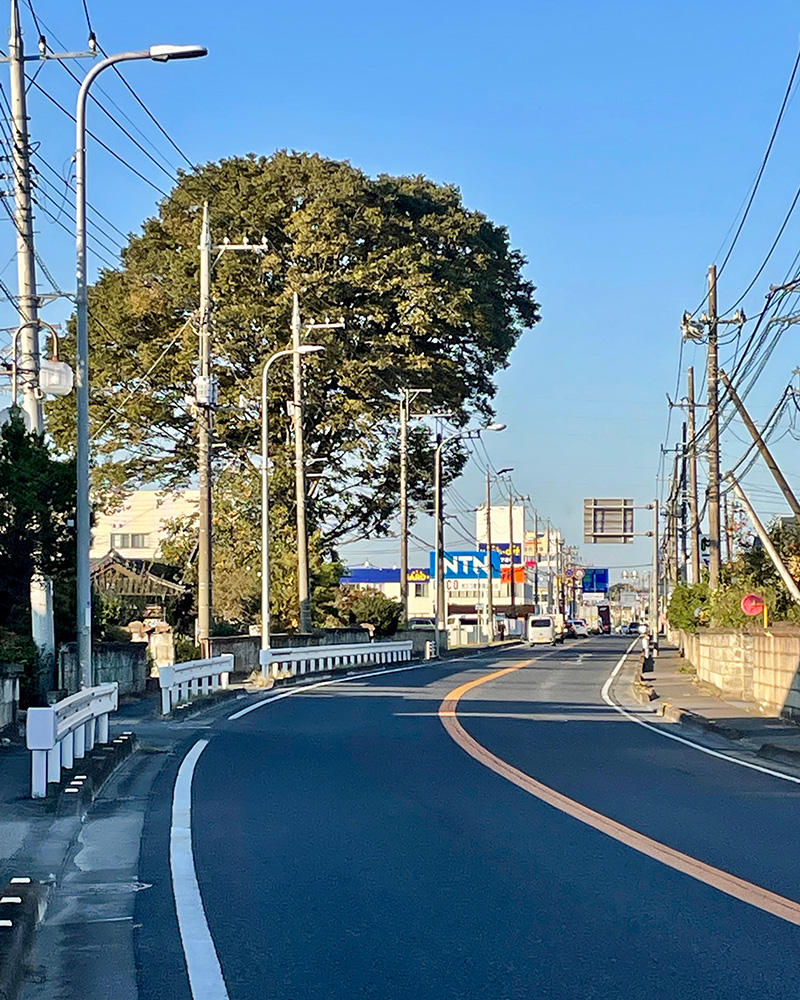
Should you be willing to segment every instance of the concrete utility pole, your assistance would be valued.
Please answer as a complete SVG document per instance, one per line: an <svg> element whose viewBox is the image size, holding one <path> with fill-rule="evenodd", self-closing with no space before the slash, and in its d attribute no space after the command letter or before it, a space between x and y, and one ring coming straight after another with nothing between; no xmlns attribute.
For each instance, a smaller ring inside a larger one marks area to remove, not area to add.
<svg viewBox="0 0 800 1000"><path fill-rule="evenodd" d="M310 632L312 627L312 614L309 583L307 526L306 521L306 495L303 430L302 369L302 359L299 351L301 340L301 325L298 296L296 291L293 295L293 306L291 328L293 357L293 421L295 452L296 515L297 533L299 621L300 632L305 633Z"/></svg>
<svg viewBox="0 0 800 1000"><path fill-rule="evenodd" d="M491 489L491 475L487 467L486 478L486 527L487 561L487 609L489 642L494 641L494 615L492 549L492 512Z"/></svg>
<svg viewBox="0 0 800 1000"><path fill-rule="evenodd" d="M33 229L29 143L24 64L25 60L17 0L12 0L9 57L11 104L12 152L14 183L18 281L18 308L20 323L20 346L18 366L22 391L22 408L29 420L30 429L38 433L43 433L43 416L39 383L40 352L39 345L39 326Z"/></svg>
<svg viewBox="0 0 800 1000"><path fill-rule="evenodd" d="M547 518L546 525L546 542L547 564L547 611L551 614L553 607L553 587L552 583L553 579L551 556L551 522Z"/></svg>
<svg viewBox="0 0 800 1000"><path fill-rule="evenodd" d="M441 630L446 629L445 593L443 562L444 543L443 538L443 527L442 464L442 448L444 440L442 433L437 433L434 455L434 498L435 502L434 519L435 523L434 548L435 557L434 566L435 623L436 627L436 648L437 656L440 650Z"/></svg>
<svg viewBox="0 0 800 1000"><path fill-rule="evenodd" d="M776 462L767 445L725 372L720 370L720 377L759 451L794 515L800 524L800 504Z"/></svg>
<svg viewBox="0 0 800 1000"><path fill-rule="evenodd" d="M408 487L408 423L411 418L411 405L418 395L431 393L432 389L412 389L403 387L401 391L400 407L400 568L400 587L404 622L408 617L408 549L409 527Z"/></svg>
<svg viewBox="0 0 800 1000"><path fill-rule="evenodd" d="M301 322L298 293L294 292L291 324L293 371L293 424L295 448L295 475L298 573L299 625L301 633L311 632L313 625L309 577L309 561L306 507L307 501L304 450L304 434L303 375L301 343ZM344 321L336 323L306 323L306 330L331 329L340 329L344 327Z"/></svg>
<svg viewBox="0 0 800 1000"><path fill-rule="evenodd" d="M208 203L204 203L200 244L199 367L199 374L195 381L198 440L199 506L198 564L198 639L203 657L208 657L212 614L212 491L211 442L213 407L216 401L213 381L211 375L210 345L211 333L211 299L210 295L211 243L208 209Z"/></svg>
<svg viewBox="0 0 800 1000"><path fill-rule="evenodd" d="M536 614L540 613L539 602L539 555L540 551L539 540L539 519L538 510L534 510L534 525L535 553L534 557L535 561L534 572L534 607Z"/></svg>
<svg viewBox="0 0 800 1000"><path fill-rule="evenodd" d="M681 567L680 580L685 584L688 580L688 556L687 533L688 485L687 467L688 433L687 422L683 420L682 427L681 470L680 535L681 541L680 545Z"/></svg>
<svg viewBox="0 0 800 1000"><path fill-rule="evenodd" d="M721 536L720 499L720 465L718 387L718 335L717 284L716 265L710 265L708 273L708 344L707 371L709 420L708 463L708 510L709 536L709 585L712 590L717 588L719 583Z"/></svg>
<svg viewBox="0 0 800 1000"><path fill-rule="evenodd" d="M691 563L691 582L695 584L701 581L699 537L700 531L698 512L697 455L695 406L694 379L694 369L690 366L687 371L688 393L689 471L689 507L690 519L689 532Z"/></svg>
<svg viewBox="0 0 800 1000"><path fill-rule="evenodd" d="M650 608L649 619L650 631L653 642L656 642L659 628L659 534L659 518L658 499L652 502L653 519L652 540L652 557L653 563L650 586Z"/></svg>

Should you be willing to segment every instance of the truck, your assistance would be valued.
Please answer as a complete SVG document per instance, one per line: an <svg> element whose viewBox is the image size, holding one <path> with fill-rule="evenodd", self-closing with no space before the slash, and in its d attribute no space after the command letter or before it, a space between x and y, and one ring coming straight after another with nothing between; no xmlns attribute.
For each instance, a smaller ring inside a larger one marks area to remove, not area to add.
<svg viewBox="0 0 800 1000"><path fill-rule="evenodd" d="M600 634L611 634L612 629L611 622L611 608L609 604L601 604L597 606L598 624Z"/></svg>

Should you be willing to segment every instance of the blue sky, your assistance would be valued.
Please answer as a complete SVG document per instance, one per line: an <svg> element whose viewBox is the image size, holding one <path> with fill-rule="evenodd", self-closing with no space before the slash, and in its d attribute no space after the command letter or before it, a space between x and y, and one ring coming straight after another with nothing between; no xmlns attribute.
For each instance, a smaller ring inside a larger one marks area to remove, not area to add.
<svg viewBox="0 0 800 1000"><path fill-rule="evenodd" d="M665 393L675 393L681 312L699 305L708 264L717 259L758 169L798 48L800 24L795 3L724 2L505 2L307 3L185 0L89 3L94 30L106 51L143 48L154 42L200 42L211 49L206 60L167 65L135 64L125 74L193 162L284 147L348 159L368 173L419 173L460 186L467 205L508 226L513 244L526 254L542 307L542 322L523 338L498 381L497 412L509 430L486 441L495 466L513 465L515 485L578 543L583 496L626 495L645 503L653 496L666 420ZM761 262L800 182L797 156L800 104L792 100L746 228L720 281L721 311L738 297ZM90 200L125 233L154 211L158 194L97 148L90 151ZM31 136L56 172L67 170L74 141L71 123L38 92L30 92ZM756 420L767 416L799 359L791 328L776 350L748 400ZM52 47L84 48L87 31L80 0L35 0L34 8L49 30ZM38 211L38 249L62 288L73 287L73 248L70 236ZM800 211L744 306L754 316L770 283L781 282L798 248ZM169 180L93 109L91 127L160 187L169 188ZM101 86L174 165L180 159L109 73ZM587 562L616 566L646 562L648 542L629 547L583 549ZM37 81L67 107L74 108L76 85L56 63L43 66ZM765 516L782 511L766 474L756 467L747 479ZM57 181L43 167L40 199L70 229L68 209L62 210ZM353 546L349 558L392 562L393 541ZM457 489L469 505L482 500L481 471L472 463ZM5 222L0 277L14 290L13 229ZM794 440L789 433L776 446L791 481L800 479ZM723 466L745 450L735 423L725 441ZM22 5L29 49L37 40L29 10ZM52 322L65 319L67 308L56 303L44 315ZM691 347L683 359L702 368L704 350ZM13 313L5 304L3 325L13 325ZM676 414L670 432L674 444L680 418Z"/></svg>

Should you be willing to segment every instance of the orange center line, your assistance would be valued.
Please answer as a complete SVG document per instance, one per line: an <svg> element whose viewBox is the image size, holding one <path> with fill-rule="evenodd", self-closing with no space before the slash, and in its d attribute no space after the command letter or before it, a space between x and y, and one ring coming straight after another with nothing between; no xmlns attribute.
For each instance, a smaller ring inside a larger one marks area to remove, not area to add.
<svg viewBox="0 0 800 1000"><path fill-rule="evenodd" d="M462 685L449 692L441 703L438 714L444 728L457 744L481 764L540 800L648 857L737 899L796 925L800 926L800 904L676 850L598 812L540 782L498 757L468 734L457 717L459 699L475 688L530 665L535 661L529 660L514 666L502 669Z"/></svg>

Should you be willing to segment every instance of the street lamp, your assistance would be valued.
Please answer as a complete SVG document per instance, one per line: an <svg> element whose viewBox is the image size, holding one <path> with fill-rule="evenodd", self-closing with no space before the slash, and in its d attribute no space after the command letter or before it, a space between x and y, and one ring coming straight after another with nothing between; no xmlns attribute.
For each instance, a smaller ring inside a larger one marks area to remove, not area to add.
<svg viewBox="0 0 800 1000"><path fill-rule="evenodd" d="M262 522L261 541L261 607L262 615L261 638L261 650L270 649L270 578L269 555L269 484L268 459L268 372L273 363L282 358L292 356L296 353L302 355L320 352L326 349L321 345L300 345L297 350L287 349L275 353L266 361L262 373L261 402L262 424L261 455L261 518ZM266 665L262 660L262 672Z"/></svg>
<svg viewBox="0 0 800 1000"><path fill-rule="evenodd" d="M201 46L155 45L146 50L116 54L102 60L89 71L79 89L76 112L75 190L76 198L76 303L77 325L76 351L77 421L76 465L77 469L77 619L78 663L82 687L92 686L91 583L89 551L91 542L90 509L89 425L88 330L87 250L86 241L86 105L90 86L103 70L120 62L149 59L159 62L205 56L208 50Z"/></svg>
<svg viewBox="0 0 800 1000"><path fill-rule="evenodd" d="M441 630L446 627L443 566L444 546L442 471L442 451L444 446L456 440L479 438L484 431L500 432L506 429L506 423L493 423L484 428L463 430L444 438L438 439L434 454L435 528L435 624L436 654L440 653Z"/></svg>

